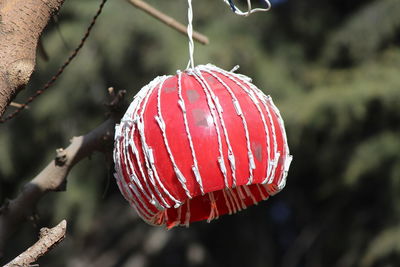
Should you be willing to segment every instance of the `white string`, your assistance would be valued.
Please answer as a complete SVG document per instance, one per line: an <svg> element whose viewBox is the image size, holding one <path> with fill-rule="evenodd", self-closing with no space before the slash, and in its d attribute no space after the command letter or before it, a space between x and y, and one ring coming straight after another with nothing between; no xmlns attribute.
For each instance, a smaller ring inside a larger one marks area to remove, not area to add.
<svg viewBox="0 0 400 267"><path fill-rule="evenodd" d="M189 40L189 62L187 68L191 68L194 69L194 50L193 31L193 24L192 26L193 17L192 0L188 0L188 21L187 32Z"/></svg>
<svg viewBox="0 0 400 267"><path fill-rule="evenodd" d="M251 14L251 9L252 11L251 4L251 0L247 0L248 7L247 16Z"/></svg>
<svg viewBox="0 0 400 267"><path fill-rule="evenodd" d="M198 73L200 74L194 74L194 78L199 82L206 96L207 102L211 115L216 131L217 135L218 145L219 156L218 160L223 176L224 176L225 186L228 187L227 175L226 170L224 163L225 162L222 150L222 142L221 133L218 124L218 118L216 114L215 115L215 111L221 112L223 108L219 105L219 101L218 103L218 107L216 107L213 101L212 96L210 93L212 91L205 82L201 72ZM220 117L222 120L222 115Z"/></svg>
<svg viewBox="0 0 400 267"><path fill-rule="evenodd" d="M271 5L269 1L270 0L263 0L265 3L267 7L265 8L256 8L252 9L251 4L251 0L247 0L248 8L247 12L244 12L242 11L234 5L232 1L227 0L223 0L226 4L230 6L235 14L242 16L248 16L251 14L258 12L263 12L268 11L271 9Z"/></svg>
<svg viewBox="0 0 400 267"><path fill-rule="evenodd" d="M249 177L247 185L249 185L253 183L253 170L254 170L256 166L255 165L254 158L251 149L249 132L247 122L242 110L242 108L239 102L237 97L228 85L221 79L217 77L215 77L226 89L231 96L232 98L232 102L236 110L238 116L240 116L245 133L247 149L248 153L249 163ZM210 71L214 71L226 77L236 83L237 83L237 85L243 89L243 86L239 83L233 79L231 78L230 74L226 72L223 70L211 65L207 66L205 66L206 70L208 66ZM203 68L203 66L199 67Z"/></svg>
<svg viewBox="0 0 400 267"><path fill-rule="evenodd" d="M188 0L188 20L187 33L189 41L189 61L186 69L190 69L188 68L194 69L194 51L193 30L193 24L192 26L193 19L193 15L192 0ZM227 5L231 6L231 7L235 14L242 16L248 16L253 13L269 11L271 9L271 5L269 1L270 0L263 0L267 6L266 8L256 8L252 9L251 0L247 0L247 2L248 8L246 13L242 11L234 5L232 1L228 0L223 0Z"/></svg>
<svg viewBox="0 0 400 267"><path fill-rule="evenodd" d="M170 159L173 166L173 168L177 178L181 184L186 194L189 198L192 198L191 194L186 185L186 177L183 175L176 162L173 154L171 150L167 136L166 129L166 125L162 115L161 108L161 91L163 84L164 83L160 83L157 93L157 111L158 115L155 118L159 126L162 133L163 138L166 149Z"/></svg>
<svg viewBox="0 0 400 267"><path fill-rule="evenodd" d="M179 98L178 103L182 111L185 128L188 139L191 152L192 156L193 162L192 170L195 176L197 183L199 184L200 190L203 196L205 194L201 175L199 171L199 168L193 142L189 127L188 118L187 118L185 101L184 101L182 93L182 73L178 71L178 94Z"/></svg>

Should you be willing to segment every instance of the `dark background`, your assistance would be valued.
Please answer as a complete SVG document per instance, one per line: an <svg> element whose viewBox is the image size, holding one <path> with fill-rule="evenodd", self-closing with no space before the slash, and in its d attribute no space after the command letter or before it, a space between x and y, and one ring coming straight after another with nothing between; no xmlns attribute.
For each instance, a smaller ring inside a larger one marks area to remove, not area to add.
<svg viewBox="0 0 400 267"><path fill-rule="evenodd" d="M235 16L221 0L198 1L194 0L195 28L210 37L210 46L195 45L195 59L197 64L212 63L227 70L240 64L240 72L252 77L255 84L273 97L285 120L293 161L286 188L273 198L232 216L225 216L209 224L202 222L193 224L188 228L176 228L169 231L145 225L122 198L112 177L112 163L101 155L95 155L76 166L70 173L66 192L49 194L41 202L33 217L8 244L5 261L19 254L35 241L39 227L54 225L64 218L68 221L68 237L55 249L40 260L41 266L112 266L155 267L180 266L321 267L393 267L400 265L400 0L324 0L274 0L272 12L255 14L247 18ZM110 0L81 53L55 85L33 103L22 115L0 128L0 201L14 197L24 183L40 171L54 156L55 148L66 146L72 136L86 133L104 120L106 92L108 86L128 90L128 100L143 86L158 75L169 74L186 67L188 54L186 38L123 1ZM16 101L22 102L49 79L78 43L100 1L67 0L56 21L48 26L41 38L50 60L39 57L36 70L29 85ZM186 23L187 0L147 0L150 4Z"/></svg>

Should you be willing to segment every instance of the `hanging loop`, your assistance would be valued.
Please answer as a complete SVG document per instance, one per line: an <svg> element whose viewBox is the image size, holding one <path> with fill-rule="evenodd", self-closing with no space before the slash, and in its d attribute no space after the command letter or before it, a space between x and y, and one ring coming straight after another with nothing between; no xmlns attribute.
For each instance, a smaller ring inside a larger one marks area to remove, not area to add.
<svg viewBox="0 0 400 267"><path fill-rule="evenodd" d="M233 0L222 0L228 5L229 5L234 13L241 16L248 16L253 13L259 12L263 12L268 11L271 9L271 3L268 1L270 0L260 0L267 6L264 8L256 8L252 9L251 2L251 0L247 0L248 10L245 12L241 11L234 3Z"/></svg>

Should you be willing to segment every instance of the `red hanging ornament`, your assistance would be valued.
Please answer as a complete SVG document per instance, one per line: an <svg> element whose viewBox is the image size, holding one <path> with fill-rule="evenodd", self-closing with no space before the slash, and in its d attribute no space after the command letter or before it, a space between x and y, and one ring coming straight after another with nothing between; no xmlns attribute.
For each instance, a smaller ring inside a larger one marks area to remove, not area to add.
<svg viewBox="0 0 400 267"><path fill-rule="evenodd" d="M212 65L203 65L180 72L176 75L158 77L140 90L129 107L120 124L116 126L114 156L117 183L123 195L146 222L155 225L165 225L169 228L179 225L188 226L190 222L215 219L224 214L232 214L269 197L283 189L291 160L289 153L283 121L271 98L265 95L251 83L251 79L243 75L225 71Z"/></svg>

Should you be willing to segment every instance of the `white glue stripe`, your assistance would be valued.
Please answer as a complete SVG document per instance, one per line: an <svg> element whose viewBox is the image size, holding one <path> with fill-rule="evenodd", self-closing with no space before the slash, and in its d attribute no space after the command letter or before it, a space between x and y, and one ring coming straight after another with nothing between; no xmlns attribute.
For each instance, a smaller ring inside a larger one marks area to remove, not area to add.
<svg viewBox="0 0 400 267"><path fill-rule="evenodd" d="M116 179L118 186L122 194L126 200L130 201L125 191L126 190L123 190L122 184L125 183L124 177L123 174L122 167L119 160L121 159L120 148L120 143L118 142L116 142L116 144L114 152L114 159L116 163L115 166L116 173L114 175L115 179ZM116 138L123 138L120 136Z"/></svg>
<svg viewBox="0 0 400 267"><path fill-rule="evenodd" d="M117 180L120 184L120 189L126 199L132 204L132 200L129 199L129 197L128 193L125 189L125 186L126 182L124 177L124 173L122 168L122 164L117 166L119 167L117 168L116 169L118 175L116 176ZM121 154L121 146L123 145L122 143L118 143L118 144L116 147L118 158L120 161L122 156L123 158L124 156L122 152Z"/></svg>
<svg viewBox="0 0 400 267"><path fill-rule="evenodd" d="M267 99L271 97L265 96L263 92L259 89L253 85L250 84L250 86L253 90L263 105L267 113L268 119L270 126L273 138L273 156L269 162L269 172L266 179L262 182L263 184L268 182L269 184L273 181L275 174L276 166L278 165L278 161L280 156L280 152L279 154L278 149L277 139L274 121L273 121L270 108Z"/></svg>
<svg viewBox="0 0 400 267"><path fill-rule="evenodd" d="M122 145L122 141L121 139L123 138L122 131L123 125L119 124L117 124L115 128L115 144L114 151L113 155L115 164L115 171L114 176L116 180L118 186L123 196L130 204L131 206L133 203L131 199L130 201L128 194L125 190L123 186L124 183L125 185L125 179L123 173L121 161L121 157L124 155L121 152L120 146ZM139 212L135 206L135 210L139 213Z"/></svg>
<svg viewBox="0 0 400 267"><path fill-rule="evenodd" d="M252 84L250 82L249 86L253 91L254 92L256 97L260 100L263 105L268 117L268 119L273 137L273 151L271 151L271 147L269 145L268 156L269 156L267 174L265 178L262 182L263 184L268 182L271 178L269 177L274 177L273 169L274 170L275 169L279 159L277 143L277 139L275 131L275 126L273 122L272 117L270 113L270 110L265 100L265 96L263 92L258 88ZM270 142L270 137L268 134L268 145Z"/></svg>
<svg viewBox="0 0 400 267"><path fill-rule="evenodd" d="M163 203L160 208L170 208L170 205L166 201L159 190L154 178L155 174L153 170L153 164L151 164L152 155L148 146L146 142L144 130L144 124L142 120L145 109L147 105L148 100L151 93L154 89L155 84L162 81L166 76L156 78L154 81L153 87L148 86L148 92L146 96L142 105L141 111L139 115L134 118L137 125L138 130L142 145L142 149L144 156L146 166L149 179L153 186L158 196ZM156 204L155 202L151 204Z"/></svg>
<svg viewBox="0 0 400 267"><path fill-rule="evenodd" d="M174 171L178 180L180 183L186 194L189 198L192 198L190 191L188 189L186 184L187 180L177 165L169 144L168 139L166 133L166 125L162 115L161 108L161 90L163 83L160 83L160 86L158 87L157 98L157 110L158 116L155 117L156 121L159 126L162 133L163 138L165 147L166 147L167 152L173 166Z"/></svg>
<svg viewBox="0 0 400 267"><path fill-rule="evenodd" d="M268 104L264 102L263 101L266 110L267 112L271 127L272 134L274 138L273 140L274 148L274 157L272 161L271 162L272 166L272 170L269 177L268 184L271 184L273 181L275 175L276 167L277 167L280 156L280 153L278 152L277 137L275 127L275 125L272 117L270 108Z"/></svg>
<svg viewBox="0 0 400 267"><path fill-rule="evenodd" d="M150 195L150 197L146 192L141 183L139 178L137 183L150 203L158 202L154 194L149 185L144 172L140 158L140 154L137 148L134 140L135 136L136 126L134 119L131 126L131 130L129 134L129 146L132 151L138 167L145 186ZM133 102L134 104L132 110L127 112L129 119L133 119L137 116L137 112L144 99L145 94L143 93L148 93L150 87L140 91L135 98ZM160 206L159 202L157 206ZM128 145L126 149L128 150ZM129 160L132 161L132 159ZM129 151L128 154L129 156Z"/></svg>
<svg viewBox="0 0 400 267"><path fill-rule="evenodd" d="M202 178L200 174L197 160L195 151L191 134L189 128L186 110L185 102L182 95L182 82L181 84L182 73L178 71L178 93L179 99L178 103L181 109L183 114L184 124L189 143L190 148L192 156L193 162L192 170L195 176L196 180L199 185L202 195L204 195L204 191L203 187Z"/></svg>
<svg viewBox="0 0 400 267"><path fill-rule="evenodd" d="M254 105L257 109L261 119L266 137L267 160L268 163L271 162L271 154L270 137L268 128L264 114L260 106L260 102L256 95L254 91L250 90L254 87L256 87L251 83L247 81L250 79L246 79L237 74L232 73L228 72L223 72L234 82L244 90L247 94ZM270 172L271 167L269 163L267 165L264 181L269 177L268 175ZM249 88L245 86L246 84ZM243 82L245 85L242 85Z"/></svg>
<svg viewBox="0 0 400 267"><path fill-rule="evenodd" d="M128 170L130 170L129 177L130 175L131 182L135 183L136 186L139 187L140 191L139 190L138 198L141 198L142 193L147 200L148 201L152 200L151 199L144 188L142 184L138 178L135 167L133 163L133 161L131 157L131 153L129 153L129 146L132 140L130 138L126 138L130 136L130 132L128 131L134 131L135 128L133 124L131 127L126 127L125 130L125 141L124 139L125 145L124 144L125 150L125 161L128 162L124 164L128 167Z"/></svg>
<svg viewBox="0 0 400 267"><path fill-rule="evenodd" d="M232 183L234 187L236 184L236 168L235 159L230 141L228 132L223 115L223 110L221 106L218 98L213 92L207 82L204 81L205 84L213 99L216 104L218 113L221 123L222 128L224 132L225 140L226 143L228 148L228 158L231 169L232 177ZM220 78L217 76L212 72L207 69L202 70L207 73L213 77L218 80ZM227 179L225 179L225 186L229 188L229 185ZM225 163L222 168L222 166L221 165L221 169L222 171L224 166L225 168ZM221 160L221 162L223 162L224 163L225 162Z"/></svg>
<svg viewBox="0 0 400 267"><path fill-rule="evenodd" d="M286 180L288 173L289 168L293 158L292 155L287 155L287 156L284 163L284 170L282 178L278 185L281 191L285 186L286 184Z"/></svg>
<svg viewBox="0 0 400 267"><path fill-rule="evenodd" d="M146 220L150 219L141 211L140 211L133 201L134 200L129 199L129 196L124 187L125 182L122 182L115 177L117 182L118 187L123 196L128 202L130 206L134 208L136 212L142 219Z"/></svg>
<svg viewBox="0 0 400 267"><path fill-rule="evenodd" d="M139 178L138 180L138 184L142 189L145 195L150 203L155 203L153 202L157 201L159 206L160 204L154 194L149 185L148 181L147 181L145 172L144 172L140 158L140 154L138 150L134 141L134 134L135 128L132 128L130 135L129 142L131 148L136 160L137 165L139 169L139 171L144 182L144 184L146 188L144 190L143 185L142 186ZM150 196L146 193L146 189L148 189L147 190L150 194Z"/></svg>
<svg viewBox="0 0 400 267"><path fill-rule="evenodd" d="M134 124L134 129L136 129L136 125L138 121L139 115L138 117L138 112L144 100L150 95L152 89L159 81L158 77L151 82L140 90L134 98L133 102L132 102L122 120L122 122L129 121L133 120ZM167 205L161 194L158 190L154 183L153 183L156 193L164 204L161 204L155 196L153 191L150 187L142 166L142 163L140 158L140 154L134 143L134 131L132 131L130 138L130 144L132 148L133 152L136 157L138 166L143 178L145 184L151 196L150 203L157 207L159 210L164 209ZM152 182L152 178L148 173L150 182ZM141 107L143 108L146 106L144 105ZM144 162L146 159L144 157Z"/></svg>
<svg viewBox="0 0 400 267"><path fill-rule="evenodd" d="M236 96L230 88L223 80L218 77L218 81L224 86L231 96L232 98L232 102L237 112L238 116L240 116L242 121L243 127L245 132L247 151L248 151L249 167L249 172L248 185L252 183L253 181L253 167L255 168L254 158L251 150L249 133L246 119L243 113L239 102ZM217 68L213 66L208 65L204 67L208 69L208 70L217 72L223 75L228 78L230 77L225 74L225 73L221 71Z"/></svg>
<svg viewBox="0 0 400 267"><path fill-rule="evenodd" d="M142 149L144 156L145 161L148 175L149 179L153 186L158 196L161 200L163 203L162 208L170 208L170 206L166 201L159 190L155 180L155 178L157 179L158 178L155 173L154 170L154 158L152 152L152 151L147 145L145 141L144 132L142 128L140 131L139 129L139 134L141 139L142 145ZM139 119L137 123L140 128L144 127L140 125L144 123ZM155 204L157 203L152 203Z"/></svg>
<svg viewBox="0 0 400 267"><path fill-rule="evenodd" d="M146 152L145 143L144 144L142 140L142 149L144 155L144 159L147 170L147 174L150 181L158 197L161 201L163 203L159 203L159 202L155 200L151 203L154 205L160 210L162 210L166 208L169 208L170 206L166 201L159 190L154 178L154 173L149 162L150 161L149 157ZM139 133L141 140L143 135L142 133ZM157 204L161 204L159 208Z"/></svg>
<svg viewBox="0 0 400 267"><path fill-rule="evenodd" d="M120 159L121 157L119 148L120 140L122 139L121 130L120 131L121 126L117 124L115 128L115 134L114 151L113 156L115 164L115 169L116 173L114 173L114 176L117 181L118 182L122 180L123 178Z"/></svg>
<svg viewBox="0 0 400 267"><path fill-rule="evenodd" d="M143 199L139 197L139 193L140 194L137 188L134 183L131 183L127 184L129 188L128 189L128 190L132 190L133 192L137 197L136 197L139 201L141 205L140 206L134 197L133 199L136 204L142 211L143 213L143 207L145 211L144 214L146 214L151 217L155 215L156 213L150 210L146 204L143 200Z"/></svg>
<svg viewBox="0 0 400 267"><path fill-rule="evenodd" d="M197 73L193 72L193 75L195 78L200 84L206 96L207 102L213 121L215 129L216 129L218 146L219 157L216 161L220 167L220 169L223 175L224 179L225 186L228 187L227 172L226 173L225 161L222 149L222 141L221 134L217 120L219 119L215 113L216 109L217 110L220 116L220 121L222 126L223 121L222 114L222 108L219 104L219 100L214 97L214 103L210 93L211 89L209 89L208 84L204 82L204 78L201 73L200 71L197 75ZM218 102L217 106L214 104Z"/></svg>
<svg viewBox="0 0 400 267"><path fill-rule="evenodd" d="M235 75L238 77L251 88L263 105L267 113L273 137L273 145L274 145L273 149L274 153L269 162L268 170L267 172L267 176L262 183L268 183L268 184L272 183L275 176L276 169L280 157L280 153L278 152L277 139L275 127L271 114L271 110L270 105L277 110L273 103L271 103L272 100L270 96L265 96L260 89L251 83L251 79L245 75L239 74L235 74L227 72L217 67L213 66L221 72L226 73L229 75ZM277 115L278 121L281 120L280 115ZM284 137L286 138L286 133Z"/></svg>
<svg viewBox="0 0 400 267"><path fill-rule="evenodd" d="M260 100L266 111L268 119L268 123L269 123L273 138L273 155L270 157L267 175L263 182L261 183L271 183L275 175L275 171L279 158L280 154L278 152L277 139L275 127L272 117L269 105L268 104L267 99L271 97L269 97L265 96L263 92L258 88L245 80L243 80L253 91L254 92L256 97Z"/></svg>
<svg viewBox="0 0 400 267"><path fill-rule="evenodd" d="M162 182L158 174L156 166L154 160L154 156L152 148L146 143L146 138L144 130L145 127L144 122L144 113L149 98L149 94L146 98L142 108L138 123L139 134L141 138L143 150L147 160L145 161L150 163L150 169L148 165L148 172L151 173L151 170L157 182L163 191L171 200L175 202L174 208L175 206L175 208L179 207L182 203L173 196L172 195L167 189ZM164 76L160 77L160 83L164 83L164 81L170 76ZM153 86L152 90L153 92L155 88Z"/></svg>
<svg viewBox="0 0 400 267"><path fill-rule="evenodd" d="M281 131L284 141L284 148L285 152L284 159L281 170L283 173L279 180L277 182L280 191L281 190L282 190L286 184L286 179L291 162L293 158L290 154L290 153L288 145L286 132L283 119L282 118L280 112L273 102L272 98L268 98L270 104L272 108L275 112Z"/></svg>
<svg viewBox="0 0 400 267"><path fill-rule="evenodd" d="M133 183L132 182L131 175L135 175L134 172L130 173L129 165L126 153L125 153L123 157L125 166L127 166L126 170L130 178L129 187L124 189L130 193L130 197L132 197L134 202L137 203L136 199L133 197L131 192L130 189L132 189L133 193L142 205L147 212L149 214L154 215L154 213L150 210L149 209L147 205L143 200L140 193L137 189L135 184ZM124 183L124 185L125 187L127 183ZM124 147L127 147L125 144ZM126 140L127 139L123 140L126 141Z"/></svg>
<svg viewBox="0 0 400 267"><path fill-rule="evenodd" d="M125 193L127 194L129 201L131 205L132 206L136 208L136 210L138 213L139 214L145 218L149 219L150 217L150 215L146 213L144 209L139 205L128 186L127 183L122 183L123 188Z"/></svg>
<svg viewBox="0 0 400 267"><path fill-rule="evenodd" d="M275 125L273 121L268 101L267 99L271 97L269 97L265 96L257 87L253 86L250 85L259 99L263 105L266 111L268 118L273 138L273 156L269 162L269 172L266 179L261 183L266 183L271 184L275 175L276 166L277 166L280 155L278 151L277 138L276 134Z"/></svg>

